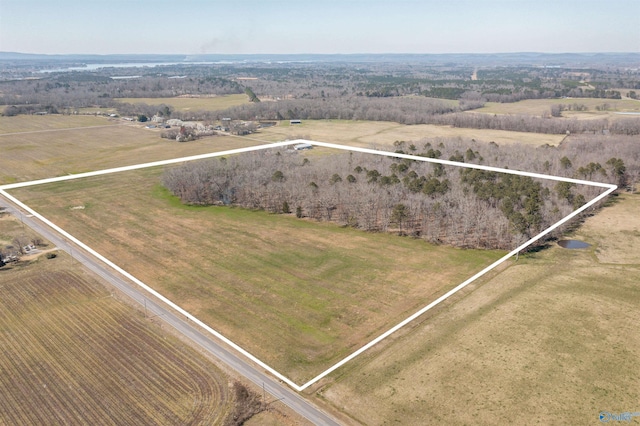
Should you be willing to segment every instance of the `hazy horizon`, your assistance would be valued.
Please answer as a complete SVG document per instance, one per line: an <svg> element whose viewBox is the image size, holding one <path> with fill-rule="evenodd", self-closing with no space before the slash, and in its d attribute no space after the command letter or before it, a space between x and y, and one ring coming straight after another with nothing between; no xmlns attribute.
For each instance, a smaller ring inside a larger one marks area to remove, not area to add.
<svg viewBox="0 0 640 426"><path fill-rule="evenodd" d="M456 0L447 2L426 0L310 0L305 2L286 0L238 0L234 2L220 1L186 0L178 4L164 0L113 1L77 0L0 0L0 51L39 54L137 54L182 55L217 54L391 54L596 53L640 53L640 0L595 1Z"/></svg>
<svg viewBox="0 0 640 426"><path fill-rule="evenodd" d="M178 52L156 53L129 53L125 52L103 53L51 53L8 51L0 50L0 54L9 54L41 56L102 56L106 57L111 56L128 56L135 57L139 56L160 57L182 56L189 57L224 56L386 56L404 56L435 56L439 55L444 56L467 55L471 56L475 55L479 56L492 55L555 55L607 55L611 54L630 55L640 54L640 51L592 51L578 52L574 51L560 52L529 51L497 52L450 52L428 53L396 52L380 52L324 53L303 52L295 53L277 53L273 52L257 53L182 53Z"/></svg>

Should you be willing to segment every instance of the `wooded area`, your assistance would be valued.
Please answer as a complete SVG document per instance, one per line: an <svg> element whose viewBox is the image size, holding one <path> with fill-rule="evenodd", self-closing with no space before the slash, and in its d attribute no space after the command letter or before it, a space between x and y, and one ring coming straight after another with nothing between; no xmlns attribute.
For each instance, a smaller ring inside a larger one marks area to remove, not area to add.
<svg viewBox="0 0 640 426"><path fill-rule="evenodd" d="M311 218L315 220L330 221L368 231L392 231L423 238L428 241L461 247L510 249L556 222L597 195L601 190L596 188L438 164L357 153L336 153L331 155L310 157L292 150L273 150L187 164L167 171L163 179L164 184L185 203L199 205L228 205ZM497 145L458 140L423 141L412 143L398 141L394 144L399 152L466 163L483 164L522 170L538 170L542 173L611 182L625 186L640 176L640 155L629 137L586 137L566 148L501 147ZM604 158L614 145L620 157Z"/></svg>
<svg viewBox="0 0 640 426"><path fill-rule="evenodd" d="M562 118L562 106L554 105L544 116L472 114L462 112L480 108L487 102L514 102L526 99L568 98L564 110L576 107L580 112L590 109L569 98L603 98L600 110L606 109L610 99L621 99L624 93L630 100L637 97L636 90L640 89L640 75L629 69L612 68L592 58L581 58L577 64L573 58L563 65L548 67L526 63L505 66L499 62L482 62L473 67L467 62L426 62L419 57L407 62L390 60L373 62L247 63L199 65L195 64L169 65L150 68L106 68L91 72L56 72L32 75L25 74L19 79L0 81L0 104L5 106L3 115L31 114L40 112L74 114L82 107L116 108L121 115L172 118L187 120L215 121L228 117L234 120L335 119L391 121L406 124L436 124L470 128L495 129L556 134L591 132L640 135L640 118L579 120ZM213 96L245 93L253 103L218 111L193 109L179 111L164 103L161 98ZM130 102L135 98L158 98L158 103Z"/></svg>

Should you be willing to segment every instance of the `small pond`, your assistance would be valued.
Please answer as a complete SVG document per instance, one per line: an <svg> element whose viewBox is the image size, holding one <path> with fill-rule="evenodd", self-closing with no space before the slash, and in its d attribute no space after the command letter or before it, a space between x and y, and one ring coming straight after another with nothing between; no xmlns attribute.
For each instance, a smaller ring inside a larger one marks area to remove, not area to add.
<svg viewBox="0 0 640 426"><path fill-rule="evenodd" d="M568 249L582 249L590 247L590 244L587 243L579 240L561 240L557 243L562 247Z"/></svg>

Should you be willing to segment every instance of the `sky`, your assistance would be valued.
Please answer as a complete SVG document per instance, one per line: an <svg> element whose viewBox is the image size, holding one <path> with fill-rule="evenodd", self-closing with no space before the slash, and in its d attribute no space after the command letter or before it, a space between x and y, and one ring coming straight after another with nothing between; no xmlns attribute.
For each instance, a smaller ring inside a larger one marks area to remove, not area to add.
<svg viewBox="0 0 640 426"><path fill-rule="evenodd" d="M313 53L330 54L369 53L419 53L574 52L640 52L640 0L313 0L0 0L0 51L47 54L202 54Z"/></svg>

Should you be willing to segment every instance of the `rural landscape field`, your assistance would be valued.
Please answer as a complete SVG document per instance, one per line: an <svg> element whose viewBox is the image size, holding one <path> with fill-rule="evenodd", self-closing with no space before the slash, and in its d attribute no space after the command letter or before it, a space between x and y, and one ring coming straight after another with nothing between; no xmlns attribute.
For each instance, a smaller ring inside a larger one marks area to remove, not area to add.
<svg viewBox="0 0 640 426"><path fill-rule="evenodd" d="M602 413L640 412L639 362L640 248L640 173L638 75L630 65L621 73L589 57L589 69L569 57L559 68L526 62L510 69L492 57L477 70L465 63L404 64L401 60L373 64L278 62L115 68L85 74L52 73L43 78L6 80L0 89L0 185L7 192L296 384L313 383L298 395L337 424L590 424ZM248 378L162 318L148 313L146 302L162 303L144 290L145 304L131 298L81 265L78 255L91 256L66 238L59 248L27 226L38 217L6 200L13 210L0 211L0 339L2 344L0 424L311 424L292 398L267 390L260 380ZM465 165L498 167L618 185L616 192L363 353L315 381L315 377L600 193L582 184L469 172ZM269 148L248 156L249 171L241 168L243 152L216 161L202 160L10 189L5 185L299 139L447 160L454 165L418 167L416 160L371 160L321 147ZM168 183L170 178L191 172L202 180L178 191ZM353 204L358 211L377 211L368 225L339 204ZM589 245L579 249L563 249L557 240L575 240ZM268 375L263 365L239 352L238 357ZM355 187L366 192L365 202L357 198ZM298 174L285 160L310 172Z"/></svg>
<svg viewBox="0 0 640 426"><path fill-rule="evenodd" d="M111 120L106 117L84 116L61 117L57 116L19 116L15 117L0 117L0 139L3 149L3 166L0 172L0 183L4 184L19 181L27 181L68 174L72 174L201 154L213 151L219 151L260 144L250 140L222 138L209 138L198 144L172 144L159 137L159 130L151 129Z"/></svg>
<svg viewBox="0 0 640 426"><path fill-rule="evenodd" d="M594 424L600 411L618 412L637 405L640 398L638 354L640 340L636 329L640 320L637 307L640 302L640 256L638 251L640 223L628 213L640 209L640 195L621 195L596 216L591 217L569 237L589 242L592 246L585 250L567 250L555 245L543 251L527 255L427 321L416 327L386 350L358 361L350 371L335 377L335 381L320 391L321 398L331 401L359 421L370 424L395 423L423 425L424 413L429 413L430 422L461 424L531 423L534 418L542 424Z"/></svg>
<svg viewBox="0 0 640 426"><path fill-rule="evenodd" d="M24 189L14 193L23 201L178 304L298 382L305 382L440 295L499 258L504 252L487 250L475 251L428 245L422 241L383 234L367 233L260 212L214 207L185 207L159 187L159 169Z"/></svg>
<svg viewBox="0 0 640 426"><path fill-rule="evenodd" d="M54 251L58 256L50 259L42 256L2 270L0 277L0 335L2 347L0 390L3 396L0 406L0 422L4 424L82 423L101 424L215 423L224 419L233 406L227 376L199 354L162 330L157 324L144 318L139 311L120 301L99 281L81 270L67 254ZM0 237L4 240L21 233L20 222L3 215L0 219Z"/></svg>

